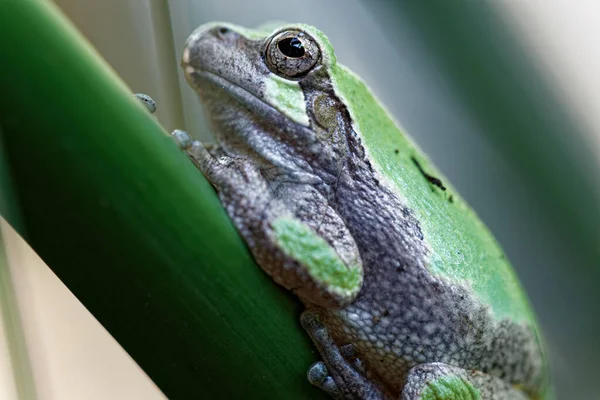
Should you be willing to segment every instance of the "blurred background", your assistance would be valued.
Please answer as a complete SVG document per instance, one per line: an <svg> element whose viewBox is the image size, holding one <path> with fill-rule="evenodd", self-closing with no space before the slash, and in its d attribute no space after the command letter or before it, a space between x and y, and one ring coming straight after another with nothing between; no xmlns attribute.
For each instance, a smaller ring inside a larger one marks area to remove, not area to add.
<svg viewBox="0 0 600 400"><path fill-rule="evenodd" d="M158 118L167 130L183 127L202 140L210 141L210 133L194 93L185 85L177 65L186 36L199 24L216 19L253 27L269 20L311 23L325 32L333 43L339 60L364 78L399 122L445 174L493 232L511 260L533 304L546 337L557 398L595 399L600 351L598 306L600 302L600 123L600 44L600 3L583 0L574 5L561 0L403 2L359 0L254 0L56 0L56 2L130 87L132 91L150 94L158 103ZM3 278L7 288L0 297L3 327L0 331L0 348L12 352L12 364L5 358L0 359L0 398L14 398L17 385L32 385L31 398L47 399L164 398L130 358L6 224L1 225L8 267Z"/></svg>

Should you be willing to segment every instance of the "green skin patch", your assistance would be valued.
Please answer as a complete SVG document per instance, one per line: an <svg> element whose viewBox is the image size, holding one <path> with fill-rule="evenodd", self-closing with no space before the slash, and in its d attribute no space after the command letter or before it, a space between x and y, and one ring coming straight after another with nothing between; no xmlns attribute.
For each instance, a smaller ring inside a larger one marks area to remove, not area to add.
<svg viewBox="0 0 600 400"><path fill-rule="evenodd" d="M358 129L361 133L366 148L378 171L403 198L409 208L413 209L421 224L422 229L431 251L428 266L432 272L458 284L469 285L482 302L489 305L496 318L509 318L516 322L526 322L535 325L528 303L510 265L490 232L412 141L399 131L395 123L361 80L343 66L335 65L330 70L338 95L342 96ZM432 183L437 177L439 185Z"/></svg>
<svg viewBox="0 0 600 400"><path fill-rule="evenodd" d="M481 400L480 391L469 382L458 377L451 376L449 377L440 377L429 383L423 392L420 398L422 400Z"/></svg>
<svg viewBox="0 0 600 400"><path fill-rule="evenodd" d="M353 294L359 290L362 280L361 270L360 266L347 266L339 257L333 248L320 236L305 224L293 218L287 217L282 217L275 220L272 224L276 241L286 255L298 261L305 267L312 278L326 286L329 290L342 294Z"/></svg>
<svg viewBox="0 0 600 400"><path fill-rule="evenodd" d="M309 126L309 118L306 112L306 107L303 92L298 82L284 79L274 74L270 74L265 81L265 100L283 114L295 122L304 126Z"/></svg>

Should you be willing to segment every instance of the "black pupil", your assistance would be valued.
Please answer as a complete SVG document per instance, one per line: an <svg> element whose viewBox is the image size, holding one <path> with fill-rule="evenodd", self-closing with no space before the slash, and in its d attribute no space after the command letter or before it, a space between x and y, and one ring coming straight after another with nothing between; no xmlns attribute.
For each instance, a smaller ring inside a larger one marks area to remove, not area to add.
<svg viewBox="0 0 600 400"><path fill-rule="evenodd" d="M304 47L302 43L296 36L292 38L286 38L278 42L278 48L285 56L293 58L299 58L305 55L305 51Z"/></svg>

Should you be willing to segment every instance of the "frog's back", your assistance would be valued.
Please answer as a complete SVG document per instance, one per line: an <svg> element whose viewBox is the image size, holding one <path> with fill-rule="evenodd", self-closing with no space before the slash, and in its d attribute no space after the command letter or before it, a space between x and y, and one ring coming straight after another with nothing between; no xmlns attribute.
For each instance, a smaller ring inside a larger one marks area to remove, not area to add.
<svg viewBox="0 0 600 400"><path fill-rule="evenodd" d="M523 370L514 373L532 393L543 389L547 381L545 362L536 321L526 297L508 260L490 232L412 140L404 134L363 82L346 68L337 64L327 41L324 52L331 60L329 73L337 95L346 104L352 124L372 162L377 177L398 201L397 209L410 210L428 251L422 265L403 278L392 265L367 266L364 286L358 299L350 306L331 314L331 324L338 324L339 336L353 335L355 339L365 342L364 348L371 353L371 363L386 363L384 353L390 361L389 348L396 349L398 369L404 371L411 366L422 362L456 360L451 352L471 350L462 360L466 367L494 370L493 362L510 363L519 360L521 367L503 367ZM436 323L444 321L443 314L466 319L468 324L453 322L451 336L462 339L457 342L445 341L441 332L436 337ZM381 288L396 285L400 301ZM431 323L416 323L420 311L429 315ZM364 320L366 315L373 322L359 328L356 319ZM377 274L367 274L368 268L381 268ZM498 358L489 351L499 352L504 350L505 354ZM375 242L365 252L374 252ZM377 351L378 346L386 347L385 351ZM381 298L381 292L388 296L387 300ZM393 306L403 303L403 309Z"/></svg>
<svg viewBox="0 0 600 400"><path fill-rule="evenodd" d="M442 174L436 168L422 151L400 128L362 80L347 68L337 63L332 46L324 34L316 28L299 24L319 42L336 95L341 98L348 110L353 128L358 134L378 176L385 181L392 192L401 197L402 203L412 210L419 221L424 235L432 251L427 266L431 273L460 284L468 282L479 298L491 307L495 317L536 325L529 303L507 258L490 232Z"/></svg>

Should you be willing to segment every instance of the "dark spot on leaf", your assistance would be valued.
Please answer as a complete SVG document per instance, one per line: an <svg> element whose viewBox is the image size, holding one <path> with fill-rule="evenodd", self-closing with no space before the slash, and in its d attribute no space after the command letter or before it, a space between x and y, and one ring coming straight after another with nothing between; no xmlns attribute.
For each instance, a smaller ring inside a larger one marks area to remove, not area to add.
<svg viewBox="0 0 600 400"><path fill-rule="evenodd" d="M399 154L399 149L395 149L394 152L395 154Z"/></svg>
<svg viewBox="0 0 600 400"><path fill-rule="evenodd" d="M453 195L449 195L448 199L449 203L453 204L452 203L454 202Z"/></svg>
<svg viewBox="0 0 600 400"><path fill-rule="evenodd" d="M428 174L425 172L420 164L414 156L412 156L411 159L416 166L429 183L437 187L443 191L446 191L446 187L443 185L441 180L440 179Z"/></svg>

